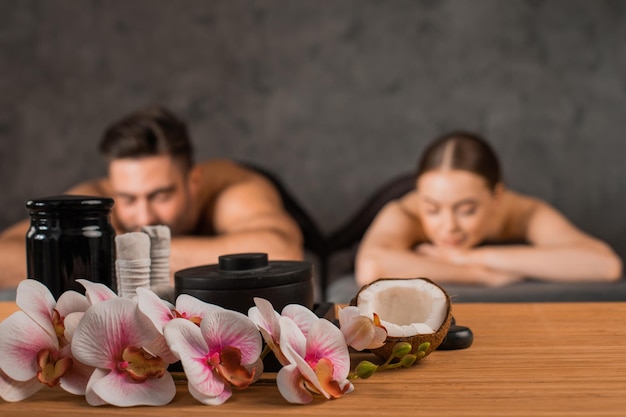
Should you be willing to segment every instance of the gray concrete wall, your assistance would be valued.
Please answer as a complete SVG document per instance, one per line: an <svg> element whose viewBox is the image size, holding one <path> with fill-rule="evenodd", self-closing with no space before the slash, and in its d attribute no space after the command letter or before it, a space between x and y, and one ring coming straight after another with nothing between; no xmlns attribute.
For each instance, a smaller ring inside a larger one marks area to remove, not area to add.
<svg viewBox="0 0 626 417"><path fill-rule="evenodd" d="M587 231L609 241L624 255L626 251L626 169L624 164L626 119L626 1L544 0L441 0L309 0L218 0L150 1L3 0L0 7L0 228L26 216L24 200L59 193L83 178L105 174L95 148L102 130L108 123L135 108L155 101L169 106L188 120L199 158L226 157L253 162L275 170L327 233L339 226L376 187L397 174L412 169L425 143L445 130L461 128L479 131L490 138L502 156L508 186L547 199Z"/></svg>

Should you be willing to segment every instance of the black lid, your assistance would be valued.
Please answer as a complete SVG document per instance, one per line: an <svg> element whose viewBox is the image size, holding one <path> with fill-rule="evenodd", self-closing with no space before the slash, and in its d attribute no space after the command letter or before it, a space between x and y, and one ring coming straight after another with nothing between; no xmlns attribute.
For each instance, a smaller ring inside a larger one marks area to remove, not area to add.
<svg viewBox="0 0 626 417"><path fill-rule="evenodd" d="M75 211L109 211L113 206L114 202L113 198L79 195L59 195L30 200L26 202L25 206L31 213L48 212Z"/></svg>
<svg viewBox="0 0 626 417"><path fill-rule="evenodd" d="M178 291L191 289L212 290L224 290L271 287L300 282L310 281L312 277L312 266L310 262L302 261L268 261L267 254L263 253L244 253L219 256L219 264L214 264L189 268L175 272L175 286Z"/></svg>
<svg viewBox="0 0 626 417"><path fill-rule="evenodd" d="M218 267L220 271L227 272L248 272L252 270L265 269L269 267L268 255L264 253L243 253L241 254L223 255L218 257Z"/></svg>

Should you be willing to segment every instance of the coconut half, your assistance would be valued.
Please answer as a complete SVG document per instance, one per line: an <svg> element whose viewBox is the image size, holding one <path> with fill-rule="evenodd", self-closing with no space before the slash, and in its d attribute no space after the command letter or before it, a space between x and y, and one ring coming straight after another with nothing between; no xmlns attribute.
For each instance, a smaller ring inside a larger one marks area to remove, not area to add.
<svg viewBox="0 0 626 417"><path fill-rule="evenodd" d="M443 288L426 278L412 278L408 279L392 278L381 278L361 288L352 303L357 306L361 315L372 318L375 312L378 316L382 325L386 328L388 336L383 346L371 351L384 359L389 357L395 344L399 342L409 342L412 346L411 353L415 353L420 345L425 342L429 342L431 347L425 352L427 356L440 345L446 336L452 319L450 298Z"/></svg>

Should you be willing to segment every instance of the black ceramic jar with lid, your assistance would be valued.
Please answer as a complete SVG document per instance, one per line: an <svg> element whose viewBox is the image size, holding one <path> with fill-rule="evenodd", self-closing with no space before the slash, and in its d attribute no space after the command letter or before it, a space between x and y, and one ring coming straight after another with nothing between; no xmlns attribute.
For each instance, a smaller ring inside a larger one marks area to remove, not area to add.
<svg viewBox="0 0 626 417"><path fill-rule="evenodd" d="M81 278L104 284L115 291L117 288L114 268L115 256L115 233L110 221L110 212L114 202L111 198L69 195L63 195L30 200L25 204L32 222L26 236L27 262L27 277L38 280L45 284L57 299L65 290L74 290L84 293L84 288L74 280Z"/></svg>
<svg viewBox="0 0 626 417"><path fill-rule="evenodd" d="M240 253L220 256L217 264L196 267L185 269L175 272L175 295L188 294L206 302L246 314L249 308L254 306L253 297L259 297L264 298L271 302L275 310L280 312L286 304L300 304L312 310L314 301L314 292L311 263L303 261L269 261L266 253Z"/></svg>

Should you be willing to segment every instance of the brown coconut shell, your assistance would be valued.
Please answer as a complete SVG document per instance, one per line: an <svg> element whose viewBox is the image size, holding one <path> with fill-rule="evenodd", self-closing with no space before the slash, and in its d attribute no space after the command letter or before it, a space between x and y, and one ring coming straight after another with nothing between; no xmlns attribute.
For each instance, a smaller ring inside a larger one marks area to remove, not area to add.
<svg viewBox="0 0 626 417"><path fill-rule="evenodd" d="M422 343L429 342L430 346L423 357L418 360L429 355L432 352L442 343L446 336L451 324L452 318L451 300L448 294L443 288L433 281L428 278L420 277L407 279L414 280L424 280L437 287L445 294L447 308L446 317L440 327L433 334L418 334L413 336L401 337L394 337L388 336L385 341L384 345L379 348L369 350L379 357L385 360L390 356L396 343L403 342L409 342L412 346L411 353L415 354ZM379 281L400 281L405 282L407 278L379 278L371 283L363 286L352 300L350 305L358 307L358 302L360 293L373 284Z"/></svg>

